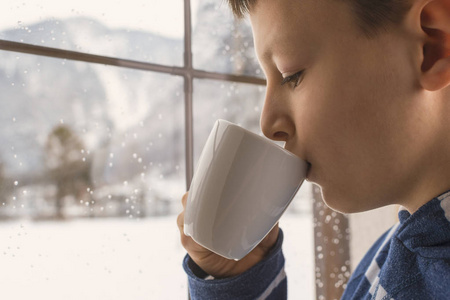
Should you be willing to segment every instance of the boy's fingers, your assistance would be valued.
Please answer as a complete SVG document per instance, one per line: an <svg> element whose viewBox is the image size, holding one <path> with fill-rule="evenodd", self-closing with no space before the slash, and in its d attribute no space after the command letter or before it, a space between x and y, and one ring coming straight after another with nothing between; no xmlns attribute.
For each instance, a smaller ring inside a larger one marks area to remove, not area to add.
<svg viewBox="0 0 450 300"><path fill-rule="evenodd" d="M182 244L184 245L187 243L187 239L190 239L184 233L184 215L187 199L187 197L188 193L185 193L182 198L183 211L178 215L177 220L177 225L179 229L181 237Z"/></svg>
<svg viewBox="0 0 450 300"><path fill-rule="evenodd" d="M188 196L188 192L187 192L183 195L182 199L182 203L184 210L186 207L186 205Z"/></svg>
<svg viewBox="0 0 450 300"><path fill-rule="evenodd" d="M278 238L279 230L279 225L278 222L267 236L266 235L265 242L270 244L274 244Z"/></svg>
<svg viewBox="0 0 450 300"><path fill-rule="evenodd" d="M184 235L184 211L180 213L177 218L177 224L181 234L182 232Z"/></svg>
<svg viewBox="0 0 450 300"><path fill-rule="evenodd" d="M193 241L191 237L185 235L184 232L184 211L178 215L177 219L177 223L180 233L180 237L181 243L186 250L193 248L195 246L196 246L195 242Z"/></svg>

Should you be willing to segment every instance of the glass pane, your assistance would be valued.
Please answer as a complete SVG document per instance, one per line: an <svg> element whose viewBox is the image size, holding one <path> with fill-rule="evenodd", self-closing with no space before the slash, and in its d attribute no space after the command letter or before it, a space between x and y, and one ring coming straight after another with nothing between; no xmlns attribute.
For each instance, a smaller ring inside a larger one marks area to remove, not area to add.
<svg viewBox="0 0 450 300"><path fill-rule="evenodd" d="M63 1L51 0L29 1L3 0L0 4L0 9L3 13L0 22L0 39L7 40L63 49L148 62L181 66L183 62L184 8L183 0L128 0L108 1L73 0Z"/></svg>
<svg viewBox="0 0 450 300"><path fill-rule="evenodd" d="M260 114L263 103L265 91L265 87L256 85L202 79L194 80L194 99L193 108L194 130L194 154L197 159L214 124L217 119L224 119L238 124L250 130L262 135L259 124Z"/></svg>
<svg viewBox="0 0 450 300"><path fill-rule="evenodd" d="M187 289L185 275L180 265L184 252L179 242L176 215L181 209L180 198L185 189L183 78L173 76L0 51L0 144L0 241L0 280L2 284L2 297L6 299L29 299L41 294L50 299L184 299Z"/></svg>
<svg viewBox="0 0 450 300"><path fill-rule="evenodd" d="M264 98L265 87L248 84L233 83L210 80L194 80L194 135L195 139L194 146L195 166L207 138L214 124L217 119L224 119L238 124L245 128L262 135L260 128L259 121ZM285 231L285 243L283 248L286 258L286 268L289 280L289 299L313 299L315 294L314 285L314 255L312 209L312 185L305 181L301 188L280 221L280 227Z"/></svg>
<svg viewBox="0 0 450 300"><path fill-rule="evenodd" d="M193 51L193 63L195 68L215 72L254 76L263 78L264 76L260 68L254 52L253 40L250 25L247 19L238 21L232 15L227 5L226 1L202 0L196 0L195 21L193 27L193 35L192 39Z"/></svg>

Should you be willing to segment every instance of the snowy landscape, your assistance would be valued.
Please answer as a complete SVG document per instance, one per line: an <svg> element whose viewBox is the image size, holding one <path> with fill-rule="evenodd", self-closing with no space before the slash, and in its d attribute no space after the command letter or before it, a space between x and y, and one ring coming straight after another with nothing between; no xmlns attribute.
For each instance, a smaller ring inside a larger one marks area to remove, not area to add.
<svg viewBox="0 0 450 300"><path fill-rule="evenodd" d="M52 222L32 223L28 221L0 223L0 266L0 281L2 285L1 298L18 300L35 299L58 300L63 299L72 300L86 300L153 299L164 300L187 299L187 278L182 268L181 263L185 253L179 241L179 235L175 216L140 220L76 220L68 222ZM286 271L288 275L289 299L314 299L314 262L312 242L312 223L310 216L286 214L280 222L285 234L284 252L286 257Z"/></svg>
<svg viewBox="0 0 450 300"><path fill-rule="evenodd" d="M183 78L175 76L4 51L0 51L0 141L3 146L0 150L0 218L30 216L34 218L48 218L50 206L57 206L58 216L105 217L113 216L138 217L173 213L174 204L186 187L185 177L184 102ZM0 32L0 39L22 42L38 45L120 57L167 65L182 65L182 41L148 32L108 28L97 21L80 16L63 20L53 19ZM194 65L198 68L212 71L261 76L254 52L248 24L236 22L212 1L204 1L198 6L196 27L193 34ZM259 132L259 115L265 89L260 86L196 79L194 87L194 135L195 159L199 154L216 118L223 118ZM135 208L135 212L123 203L127 199ZM36 198L45 200L38 204Z"/></svg>

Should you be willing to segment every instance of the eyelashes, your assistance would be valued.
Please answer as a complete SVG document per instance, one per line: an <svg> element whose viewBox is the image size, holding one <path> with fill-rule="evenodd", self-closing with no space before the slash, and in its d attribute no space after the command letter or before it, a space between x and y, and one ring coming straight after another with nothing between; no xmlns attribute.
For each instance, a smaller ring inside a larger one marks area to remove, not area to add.
<svg viewBox="0 0 450 300"><path fill-rule="evenodd" d="M296 88L301 82L303 78L304 69L292 75L286 77L282 79L281 85L284 85L288 83L292 83L294 88Z"/></svg>

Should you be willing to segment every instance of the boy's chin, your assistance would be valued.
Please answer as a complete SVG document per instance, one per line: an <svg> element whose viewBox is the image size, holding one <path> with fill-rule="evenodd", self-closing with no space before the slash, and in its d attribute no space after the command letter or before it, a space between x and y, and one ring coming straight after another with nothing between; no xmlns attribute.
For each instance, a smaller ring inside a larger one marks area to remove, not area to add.
<svg viewBox="0 0 450 300"><path fill-rule="evenodd" d="M322 196L323 200L328 207L335 211L340 213L345 214L357 213L367 211L381 207L383 205L378 205L374 203L368 199L363 199L354 195L334 193L327 193L327 190L322 190Z"/></svg>

